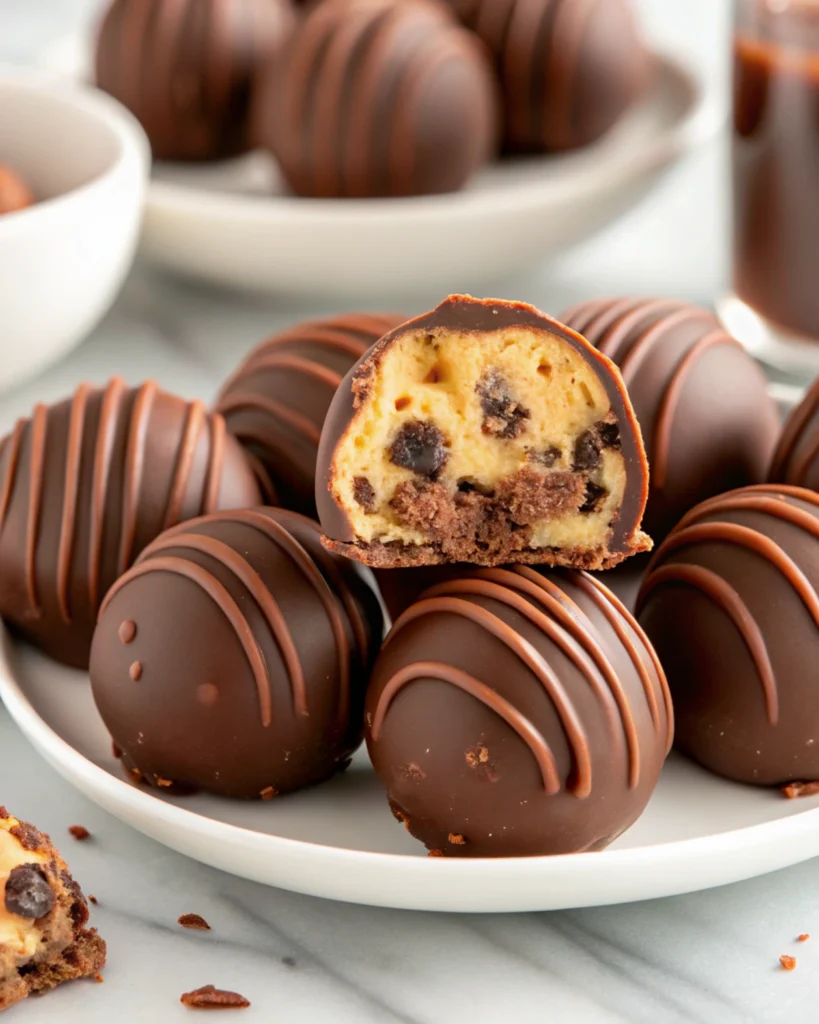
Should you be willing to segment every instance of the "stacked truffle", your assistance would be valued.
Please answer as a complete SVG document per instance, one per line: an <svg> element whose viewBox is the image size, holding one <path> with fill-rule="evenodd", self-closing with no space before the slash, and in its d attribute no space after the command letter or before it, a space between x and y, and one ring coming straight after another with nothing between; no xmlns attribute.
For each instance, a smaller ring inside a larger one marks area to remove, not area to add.
<svg viewBox="0 0 819 1024"><path fill-rule="evenodd" d="M568 0L333 0L301 5L289 0L218 0L204 5L193 0L112 0L100 27L96 49L96 82L130 108L144 125L158 160L205 160L229 157L257 144L273 152L292 191L302 196L359 198L443 193L460 189L501 147L512 152L560 151L588 145L606 133L643 92L652 67L626 0L602 0L581 4Z"/></svg>

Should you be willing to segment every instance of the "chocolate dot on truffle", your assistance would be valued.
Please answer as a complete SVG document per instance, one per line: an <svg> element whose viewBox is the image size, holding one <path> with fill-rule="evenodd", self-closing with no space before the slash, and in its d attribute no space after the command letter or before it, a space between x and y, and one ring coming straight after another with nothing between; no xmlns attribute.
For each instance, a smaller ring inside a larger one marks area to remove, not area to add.
<svg viewBox="0 0 819 1024"><path fill-rule="evenodd" d="M118 633L119 637L123 644L129 644L134 640L137 630L136 623L131 620L124 620L119 627Z"/></svg>
<svg viewBox="0 0 819 1024"><path fill-rule="evenodd" d="M30 863L14 867L9 874L5 887L5 907L8 912L24 918L37 920L47 915L54 907L55 897L42 866Z"/></svg>
<svg viewBox="0 0 819 1024"><path fill-rule="evenodd" d="M143 667L140 661L134 661L129 668L129 676L134 682L139 681L143 673Z"/></svg>
<svg viewBox="0 0 819 1024"><path fill-rule="evenodd" d="M207 706L212 706L219 700L219 689L214 683L202 683L197 689L197 698L200 703Z"/></svg>

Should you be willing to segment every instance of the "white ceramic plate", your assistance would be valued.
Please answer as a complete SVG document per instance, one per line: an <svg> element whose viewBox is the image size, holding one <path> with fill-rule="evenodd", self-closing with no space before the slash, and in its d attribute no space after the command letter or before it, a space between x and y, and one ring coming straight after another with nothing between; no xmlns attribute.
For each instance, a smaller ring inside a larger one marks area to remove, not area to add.
<svg viewBox="0 0 819 1024"><path fill-rule="evenodd" d="M504 161L486 168L465 191L450 195L399 200L308 200L286 195L273 160L260 152L229 163L202 166L156 165L147 203L141 251L160 266L214 283L259 291L346 300L406 292L439 291L443 279L450 290L480 292L592 235L640 200L662 172L718 131L725 114L692 73L670 58L660 56L653 89L600 143L573 154ZM80 41L67 39L44 56L46 66L76 75L86 73L91 62Z"/></svg>
<svg viewBox="0 0 819 1024"><path fill-rule="evenodd" d="M87 675L61 667L28 647L18 647L4 635L0 649L0 697L26 736L60 774L103 808L160 842L195 859L252 880L321 897L398 908L467 912L529 911L621 903L703 889L755 876L819 855L819 798L786 801L778 792L745 787L719 779L678 756L671 756L644 817L608 850L600 853L523 859L461 860L424 857L424 850L392 819L382 789L362 754L346 774L321 787L266 803L240 803L203 795L184 798L166 797L126 782L94 704Z"/></svg>

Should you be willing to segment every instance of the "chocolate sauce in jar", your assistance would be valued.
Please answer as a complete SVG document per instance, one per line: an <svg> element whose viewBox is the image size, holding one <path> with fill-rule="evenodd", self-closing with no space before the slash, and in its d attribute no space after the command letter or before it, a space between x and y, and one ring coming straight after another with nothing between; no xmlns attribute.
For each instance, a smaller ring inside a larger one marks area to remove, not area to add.
<svg viewBox="0 0 819 1024"><path fill-rule="evenodd" d="M819 0L746 0L737 4L737 29L734 42L734 290L743 301L776 326L819 341Z"/></svg>

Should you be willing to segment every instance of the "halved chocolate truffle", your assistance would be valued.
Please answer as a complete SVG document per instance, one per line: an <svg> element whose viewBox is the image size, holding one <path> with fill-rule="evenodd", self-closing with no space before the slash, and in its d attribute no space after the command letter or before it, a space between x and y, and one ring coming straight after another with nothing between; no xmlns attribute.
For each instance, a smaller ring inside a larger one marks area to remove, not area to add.
<svg viewBox="0 0 819 1024"><path fill-rule="evenodd" d="M506 148L516 151L567 150L592 143L610 129L642 92L650 78L651 62L628 0L447 0L465 26L478 33L495 60L504 99Z"/></svg>
<svg viewBox="0 0 819 1024"><path fill-rule="evenodd" d="M819 491L819 378L809 390L800 404L791 414L786 422L772 461L769 478L773 483L784 483Z"/></svg>
<svg viewBox="0 0 819 1024"><path fill-rule="evenodd" d="M90 671L94 699L129 772L137 779L166 790L201 789L232 797L263 800L322 781L341 770L362 739L364 692L382 633L382 615L368 572L322 549L318 524L294 513L268 507L213 514L166 532L145 550L135 566L114 585L105 599L93 644Z"/></svg>
<svg viewBox="0 0 819 1024"><path fill-rule="evenodd" d="M448 192L460 188L494 152L497 132L496 84L486 55L478 40L458 25L444 5L428 0L325 0L309 10L286 49L281 62L260 79L253 117L255 139L274 153L291 188L300 195L315 197L359 197L402 196Z"/></svg>
<svg viewBox="0 0 819 1024"><path fill-rule="evenodd" d="M378 568L458 562L492 565L513 561L591 568L607 568L651 546L640 525L647 492L647 467L639 430L617 368L579 336L529 305L452 295L433 311L402 326L381 339L346 376L328 412L318 456L316 501L327 544L333 549Z"/></svg>
<svg viewBox="0 0 819 1024"><path fill-rule="evenodd" d="M263 489L273 503L315 516L315 469L318 444L327 409L343 377L372 344L405 318L387 314L351 313L327 319L300 323L266 340L252 351L222 388L215 409L224 416L228 431L238 439L257 466Z"/></svg>
<svg viewBox="0 0 819 1024"><path fill-rule="evenodd" d="M638 616L666 670L677 714L677 746L705 766L731 779L764 785L819 780L819 689L816 682L819 659L819 494L799 488L771 484L737 490L704 502L687 515L659 549L650 567L638 599Z"/></svg>
<svg viewBox="0 0 819 1024"><path fill-rule="evenodd" d="M222 416L208 414L200 401L191 403L160 390L153 381L132 389L115 377L104 390L81 384L72 398L51 406L37 405L30 418L21 418L0 444L0 615L17 630L55 659L80 668L86 667L99 605L107 589L162 530L204 512L259 503L259 492L251 469L238 443L227 434Z"/></svg>
<svg viewBox="0 0 819 1024"><path fill-rule="evenodd" d="M740 344L724 331L711 312L678 300L625 298L589 301L564 312L561 318L619 366L642 430L650 467L650 491L643 525L655 540L662 539L688 510L705 499L728 490L764 481L779 428L779 415L761 368Z"/></svg>
<svg viewBox="0 0 819 1024"><path fill-rule="evenodd" d="M262 66L273 63L295 26L296 17L290 0L112 0L100 27L96 52L96 84L128 107L140 121L151 142L154 158L162 160L197 161L229 157L249 148L247 119L253 83Z"/></svg>
<svg viewBox="0 0 819 1024"><path fill-rule="evenodd" d="M600 850L628 828L642 812L656 784L673 736L673 715L662 668L639 627L618 599L595 579L583 573L560 571L549 574L517 566L505 569L467 570L459 577L431 588L396 621L375 666L366 705L367 741L372 763L385 785L395 816L435 854L460 857L525 856Z"/></svg>

